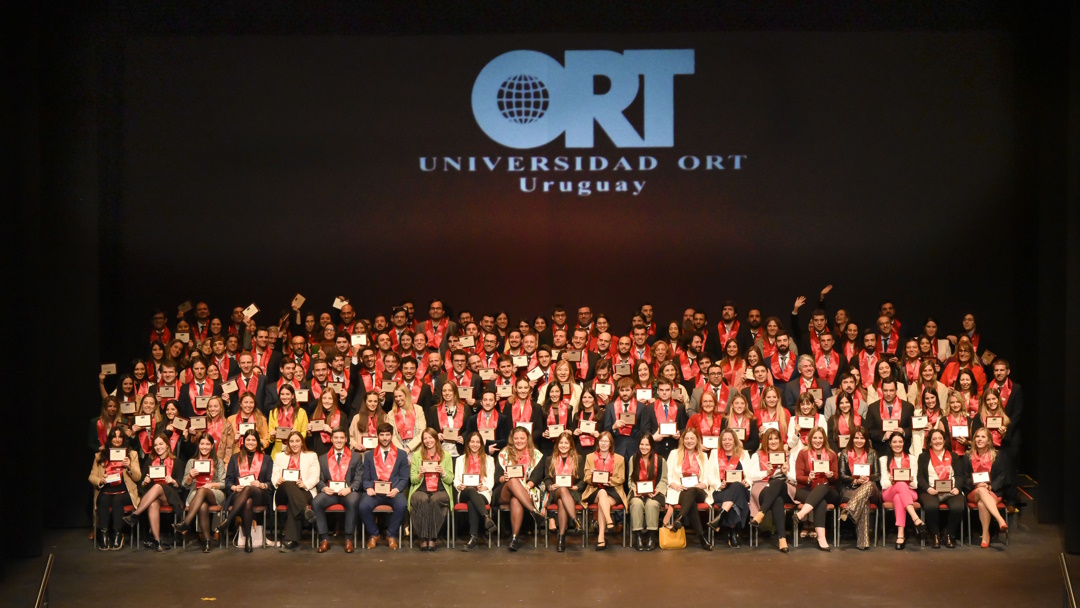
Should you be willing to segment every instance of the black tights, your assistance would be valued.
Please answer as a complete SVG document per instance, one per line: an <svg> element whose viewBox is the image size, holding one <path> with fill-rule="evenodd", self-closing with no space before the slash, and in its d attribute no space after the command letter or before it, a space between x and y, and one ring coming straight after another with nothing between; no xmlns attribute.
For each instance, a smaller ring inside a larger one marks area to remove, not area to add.
<svg viewBox="0 0 1080 608"><path fill-rule="evenodd" d="M487 501L483 495L478 492L475 488L466 488L459 493L459 502L463 502L468 504L469 530L471 536L479 536L481 524L486 516Z"/></svg>
<svg viewBox="0 0 1080 608"><path fill-rule="evenodd" d="M785 507L788 497L788 485L785 479L774 479L759 493L759 504L762 511L771 512L774 525L778 538L784 538L786 531Z"/></svg>
<svg viewBox="0 0 1080 608"><path fill-rule="evenodd" d="M184 522L189 527L198 515L200 529L206 538L210 538L210 507L216 505L216 499L212 491L206 488L202 488L197 490L193 498L189 504Z"/></svg>
<svg viewBox="0 0 1080 608"><path fill-rule="evenodd" d="M706 497L705 491L700 488L687 488L679 493L679 510L678 517L682 522L684 526L689 525L698 535L702 535L703 529L700 516L697 509L698 504L705 501Z"/></svg>
<svg viewBox="0 0 1080 608"><path fill-rule="evenodd" d="M518 535L526 513L535 511L531 495L527 488L516 479L509 479L501 488L499 499L499 505L508 505L510 509L512 532L514 536Z"/></svg>
<svg viewBox="0 0 1080 608"><path fill-rule="evenodd" d="M554 488L552 495L552 504L558 505L557 516L558 533L561 535L565 534L569 521L569 517L576 517L576 503L568 488L562 487Z"/></svg>
<svg viewBox="0 0 1080 608"><path fill-rule="evenodd" d="M236 493L232 500L228 511L225 515L226 520L235 516L234 512L239 510L242 521L242 528L246 538L250 538L252 525L254 517L253 508L259 506L264 506L265 500L264 491L253 486L246 486Z"/></svg>

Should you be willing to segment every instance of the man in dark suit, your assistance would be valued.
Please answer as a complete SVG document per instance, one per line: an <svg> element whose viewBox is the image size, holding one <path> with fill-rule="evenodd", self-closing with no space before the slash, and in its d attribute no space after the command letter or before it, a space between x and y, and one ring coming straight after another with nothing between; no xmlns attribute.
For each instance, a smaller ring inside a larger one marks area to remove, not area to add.
<svg viewBox="0 0 1080 608"><path fill-rule="evenodd" d="M377 426L378 447L369 451L364 460L362 483L364 494L360 497L359 508L360 517L366 530L370 537L365 548L374 550L380 537L373 510L378 506L390 506L392 510L389 523L386 529L386 542L391 550L398 549L397 536L407 511L407 495L410 479L410 462L406 452L392 445L393 427L388 423L383 422ZM383 484L388 484L389 489L382 492L376 490L377 483L380 490L384 489Z"/></svg>
<svg viewBox="0 0 1080 608"><path fill-rule="evenodd" d="M253 393L255 397L255 402L257 406L263 403L265 390L265 378L255 373L254 360L250 352L244 351L237 357L237 361L239 373L231 379L237 383L237 391L230 393L222 393L230 415L235 414L239 409L239 396L247 392Z"/></svg>
<svg viewBox="0 0 1080 608"><path fill-rule="evenodd" d="M422 324L421 328L427 339L427 348L445 355L446 347L446 338L451 335L456 335L458 331L458 324L446 317L444 306L441 300L435 299L429 305L429 319Z"/></svg>
<svg viewBox="0 0 1080 608"><path fill-rule="evenodd" d="M240 373L239 365L236 359L226 353L225 340L224 336L215 336L211 338L212 352L210 361L216 365L219 371L223 382L234 377Z"/></svg>
<svg viewBox="0 0 1080 608"><path fill-rule="evenodd" d="M782 329L777 335L775 340L776 346L776 352L765 360L765 364L769 369L772 375L774 385L780 389L782 395L785 394L787 385L798 377L797 370L796 357L790 350L790 336ZM787 409L792 410L793 406Z"/></svg>
<svg viewBox="0 0 1080 608"><path fill-rule="evenodd" d="M484 390L480 402L481 406L475 415L466 417L461 434L467 439L473 432L481 432L481 430L493 430L493 437L484 439L484 453L493 457L506 446L513 427L510 412L500 413L497 407L497 399L494 386L489 384Z"/></svg>
<svg viewBox="0 0 1080 608"><path fill-rule="evenodd" d="M793 414L799 397L802 393L817 390L821 394L815 394L815 404L820 413L823 409L825 401L830 397L832 392L828 383L820 379L817 375L813 357L808 354L802 354L798 357L797 366L799 376L788 382L783 391L783 398L784 406Z"/></svg>
<svg viewBox="0 0 1080 608"><path fill-rule="evenodd" d="M320 539L318 552L323 553L330 549L326 513L326 509L333 505L342 505L345 509L345 552L351 554L354 550L353 539L360 502L363 477L363 462L360 453L353 453L347 444L347 431L340 427L332 430L332 441L333 449L318 458L321 471L319 482L316 487L317 493L312 502L312 506L316 519L316 526Z"/></svg>
<svg viewBox="0 0 1080 608"><path fill-rule="evenodd" d="M431 388L420 379L415 376L419 365L414 357L405 357L401 362L402 383L410 393L414 407L419 407L426 411L435 401Z"/></svg>
<svg viewBox="0 0 1080 608"><path fill-rule="evenodd" d="M268 416L270 411L278 405L279 391L284 384L290 384L294 390L309 389L308 383L302 381L297 375L297 367L291 358L280 359L279 372L279 378L273 383L268 382L264 391L264 395L261 409L264 414ZM307 411L309 404L302 404Z"/></svg>
<svg viewBox="0 0 1080 608"><path fill-rule="evenodd" d="M499 412L503 412L509 399L513 396L513 388L516 383L517 378L514 374L515 369L513 363L513 358L509 355L503 355L499 357L497 365L497 376L485 386L484 391L489 391L496 396L496 404ZM500 387L507 387L502 389L503 395L499 395Z"/></svg>
<svg viewBox="0 0 1080 608"><path fill-rule="evenodd" d="M482 381L478 375L467 369L467 355L464 350L458 349L451 353L451 369L441 375L437 380L435 394L437 403L441 401L441 396L438 391L445 382L452 381L459 388L472 387L472 396L463 400L469 407L471 413L483 388Z"/></svg>
<svg viewBox="0 0 1080 608"><path fill-rule="evenodd" d="M585 383L589 383L595 375L595 366L597 361L601 358L598 353L589 351L587 349L589 338L588 330L582 328L574 329L571 345L573 351L580 353L580 360L575 362L569 362L573 372L578 382ZM570 355L570 350L563 352L561 356L565 361Z"/></svg>
<svg viewBox="0 0 1080 608"><path fill-rule="evenodd" d="M206 411L204 403L200 408L199 397L221 396L221 383L214 381L206 376L207 367L204 361L197 358L191 366L193 377L192 381L181 386L178 395L178 405L181 415L186 418L205 415Z"/></svg>
<svg viewBox="0 0 1080 608"><path fill-rule="evenodd" d="M895 379L886 379L881 386L881 399L869 404L864 422L864 426L867 430L874 449L879 454L889 454L888 445L891 438L894 434L900 434L904 436L905 444L909 446L912 432L912 420L914 409L912 403L898 399ZM884 420L895 420L897 426L895 430L885 431L883 427Z"/></svg>
<svg viewBox="0 0 1080 608"><path fill-rule="evenodd" d="M734 302L729 300L724 302L721 312L721 320L717 325L715 339L708 342L706 351L713 356L713 360L720 360L724 355L724 347L727 342L732 339L736 340L741 353L745 353L754 342L749 325L741 323L737 317L737 308Z"/></svg>
<svg viewBox="0 0 1080 608"><path fill-rule="evenodd" d="M1022 386L1010 378L1011 371L1009 362L1005 358L998 357L991 363L993 378L987 383L986 387L998 390L1002 408L1009 419L1008 432L1010 439L1004 449L1010 457L1009 463L1018 470L1020 444L1021 440L1020 431L1020 423L1024 404Z"/></svg>

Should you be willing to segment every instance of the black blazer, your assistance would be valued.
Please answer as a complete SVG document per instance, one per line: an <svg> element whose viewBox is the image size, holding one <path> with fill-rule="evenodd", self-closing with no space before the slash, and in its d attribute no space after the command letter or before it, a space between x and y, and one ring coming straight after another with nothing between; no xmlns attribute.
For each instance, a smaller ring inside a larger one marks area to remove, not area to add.
<svg viewBox="0 0 1080 608"><path fill-rule="evenodd" d="M957 455L951 451L946 450L952 457L952 478L954 482L954 487L964 494L968 493L971 489L970 464L965 457ZM926 493L929 486L928 470L931 452L929 446L918 458L917 484L919 493Z"/></svg>
<svg viewBox="0 0 1080 608"><path fill-rule="evenodd" d="M194 409L194 405L191 401L190 392L188 387L189 382L181 385L177 399L178 408L182 417L189 418L195 414ZM215 381L211 396L221 396L221 381Z"/></svg>
<svg viewBox="0 0 1080 608"><path fill-rule="evenodd" d="M362 487L364 466L364 455L358 452L352 452L349 467L346 473L345 483L348 485L352 492L360 492ZM331 480L330 470L328 460L329 455L333 453L332 449L331 451L319 456L319 462L321 471L319 481L316 487L317 492L321 492L327 486ZM347 445L344 449L348 450L350 449Z"/></svg>
<svg viewBox="0 0 1080 608"><path fill-rule="evenodd" d="M892 453L884 438L884 433L882 429L882 419L880 411L881 404L879 400L868 404L866 416L863 421L863 425L867 430L874 450L881 454ZM912 404L897 397L896 403L901 405L901 413L899 428L903 433L906 445L910 445L912 434L912 420L914 409Z"/></svg>
<svg viewBox="0 0 1080 608"><path fill-rule="evenodd" d="M837 450L839 456L838 465L838 478L839 488L855 488L854 479L848 457L849 449ZM870 481L878 485L880 481L880 464L877 452L867 446L867 462L870 466Z"/></svg>
<svg viewBox="0 0 1080 608"><path fill-rule="evenodd" d="M494 457L497 452L506 446L512 429L511 417L507 414L498 414L498 420L495 432L495 441L485 441L483 449L484 454ZM482 413L482 409L477 411L475 415L467 416L464 423L463 436L467 438L472 432L478 432L478 421L479 417ZM492 453L489 448L493 445L497 447L496 452ZM496 407L495 412L499 412Z"/></svg>
<svg viewBox="0 0 1080 608"><path fill-rule="evenodd" d="M998 450L990 471L990 490L1000 498L1004 500L1011 492L1015 484L1015 478L1011 464L1008 455L1002 450ZM974 473L970 457L964 457L967 467L967 476L972 477ZM972 479L972 487L974 487L974 482Z"/></svg>
<svg viewBox="0 0 1080 608"><path fill-rule="evenodd" d="M626 458L636 452L642 436L646 434L651 435L658 430L658 425L651 405L638 404L635 423L632 428L629 436L625 436L612 428L616 420L614 402L606 406L601 430L611 432L615 440L612 451L621 455Z"/></svg>
<svg viewBox="0 0 1080 608"><path fill-rule="evenodd" d="M760 445L759 426L756 419L751 421L749 431L747 432L745 440L742 441L744 450L751 454L756 453ZM727 429L728 424L728 420L726 417L722 419L721 426L721 430Z"/></svg>
<svg viewBox="0 0 1080 608"><path fill-rule="evenodd" d="M538 450L543 431L546 430L546 423L543 413L543 408L538 404L534 400L532 404L532 413L531 417L532 427L532 435L534 444ZM512 431L516 426L514 423L510 402L502 413L508 420Z"/></svg>
<svg viewBox="0 0 1080 608"><path fill-rule="evenodd" d="M572 474L572 480L573 484L571 489L580 492L584 491L586 484L584 477L584 465L586 457L584 455L576 454L578 460L576 469ZM550 475L549 468L553 459L559 457L553 454L545 457L538 470L542 470L544 477L543 482L547 488L552 488L555 483L554 476Z"/></svg>
<svg viewBox="0 0 1080 608"><path fill-rule="evenodd" d="M492 497L493 505L498 502L501 492L503 486L506 482L499 483L499 479L505 474L505 470L502 466L496 454L493 458L495 463L494 482L494 487L492 493ZM526 480L532 482L534 486L539 486L544 480L546 472L545 467L546 457L535 467L532 472ZM584 457L581 458L583 463Z"/></svg>
<svg viewBox="0 0 1080 608"><path fill-rule="evenodd" d="M678 437L665 437L658 443L656 443L654 448L661 457L666 458L669 453L678 447ZM680 433L685 429L689 418L684 405L673 402L677 406L676 419L676 429ZM656 428L652 433L659 432L659 419L656 418L655 401L650 407L656 420ZM756 425L750 425L754 427L754 431L756 434Z"/></svg>
<svg viewBox="0 0 1080 608"><path fill-rule="evenodd" d="M239 483L239 460L243 455L243 450L231 457L226 468L225 485L224 491L228 495L232 494L231 488ZM263 459L257 479L260 483L270 484L271 480L273 465L273 458L268 454L263 454Z"/></svg>
<svg viewBox="0 0 1080 608"><path fill-rule="evenodd" d="M1009 425L1001 436L1001 446L996 449L1000 450L1008 450L1013 436L1013 424L1011 418L1010 419ZM970 428L969 432L972 437L977 430L985 426L983 421L981 415L977 415L970 419Z"/></svg>
<svg viewBox="0 0 1080 608"><path fill-rule="evenodd" d="M486 384L483 390L493 392L496 396L497 402L497 408L501 412L505 410L505 407L511 398L502 398L498 397L497 387L502 384L503 380L502 376L497 376L496 378ZM510 381L510 386L513 387L516 383L518 379L516 376L511 376Z"/></svg>
<svg viewBox="0 0 1080 608"><path fill-rule="evenodd" d="M791 381L784 386L782 395L783 397L783 404L790 414L794 414L795 410L800 394L801 375L797 375L792 377ZM824 407L824 403L832 394L831 386L823 380L815 376L822 391L822 408Z"/></svg>

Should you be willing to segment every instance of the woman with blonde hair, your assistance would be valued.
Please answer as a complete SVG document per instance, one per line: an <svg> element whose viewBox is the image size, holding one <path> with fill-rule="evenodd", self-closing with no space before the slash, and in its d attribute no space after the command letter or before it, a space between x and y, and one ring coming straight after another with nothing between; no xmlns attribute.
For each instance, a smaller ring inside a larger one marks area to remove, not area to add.
<svg viewBox="0 0 1080 608"><path fill-rule="evenodd" d="M421 434L427 427L426 419L423 409L413 403L411 392L405 384L400 384L393 390L393 405L385 420L394 428L393 444L410 455L421 446Z"/></svg>
<svg viewBox="0 0 1080 608"><path fill-rule="evenodd" d="M990 430L985 427L980 427L974 431L972 439L973 445L968 461L970 468L969 474L974 484L968 496L968 503L977 507L982 530L980 547L985 548L990 546L990 522L995 519L1001 531L1008 534L1008 525L996 506L1011 484L1011 470L1005 452L996 450L992 442Z"/></svg>
<svg viewBox="0 0 1080 608"><path fill-rule="evenodd" d="M687 426L681 435L678 448L670 454L667 460L668 487L666 496L667 512L664 524L676 531L686 525L690 525L698 535L702 548L708 551L712 551L712 544L705 533L697 510L698 504L703 502L712 505L713 498L711 490L714 486L707 459L702 448L699 431L695 427ZM675 504L679 506L679 514L672 519Z"/></svg>
<svg viewBox="0 0 1080 608"><path fill-rule="evenodd" d="M124 522L124 507L131 506L136 509L139 504L139 497L135 480L142 478L137 453L130 448L122 426L113 426L108 432L104 443L105 447L95 456L89 480L95 491L94 497L96 514L96 541L98 550L120 550L126 540L122 530ZM108 535L110 521L113 532L112 539ZM113 457L113 450L117 451L117 456Z"/></svg>
<svg viewBox="0 0 1080 608"><path fill-rule="evenodd" d="M712 497L714 505L718 505L719 513L708 523L715 531L728 528L728 545L732 548L740 548L739 533L746 523L749 511L750 481L748 474L751 469L751 459L738 435L732 427L728 427L721 433L719 448L713 451L709 459L709 470L716 482Z"/></svg>
<svg viewBox="0 0 1080 608"><path fill-rule="evenodd" d="M597 551L606 549L606 534L613 531L614 525L611 515L611 508L619 504L626 505L626 497L622 487L625 480L625 462L623 456L614 452L614 436L608 431L603 431L597 439L596 450L585 457L584 472L584 479L586 486L581 498L583 503L595 502L597 506L597 516L599 527L597 541L595 546ZM605 481L597 481L596 472L607 473Z"/></svg>
<svg viewBox="0 0 1080 608"><path fill-rule="evenodd" d="M764 390L761 395L758 407L753 408L758 425L759 435L769 428L774 428L779 432L782 438L788 438L790 419L790 414L782 404L782 394L778 387L769 384Z"/></svg>
<svg viewBox="0 0 1080 608"><path fill-rule="evenodd" d="M988 387L981 394L978 413L971 421L971 429L973 433L982 427L987 429L995 449L1001 449L1008 444L1011 438L1007 433L1011 422L1001 405L1000 392L996 389Z"/></svg>
<svg viewBox="0 0 1080 608"><path fill-rule="evenodd" d="M958 455L964 456L970 443L969 439L971 423L967 413L965 400L959 392L950 388L947 398L943 431L950 440L950 449ZM927 444L929 440L929 434L926 439Z"/></svg>
<svg viewBox="0 0 1080 608"><path fill-rule="evenodd" d="M428 427L421 432L421 445L410 457L410 473L411 483L409 501L412 531L420 540L420 551L434 552L436 547L436 539L442 526L446 521L446 513L449 506L451 487L454 477L453 464L450 454L443 450L437 431Z"/></svg>
<svg viewBox="0 0 1080 608"><path fill-rule="evenodd" d="M509 506L511 518L512 534L508 549L512 552L518 551L521 547L519 536L520 529L526 514L532 515L537 526L544 524L544 516L539 509L541 496L539 486L543 480L542 455L533 445L532 436L524 427L518 426L511 433L510 440L505 448L499 452L496 461L496 474L497 484L493 493L499 504ZM511 470L517 472L516 467L520 467L521 476L510 477Z"/></svg>
<svg viewBox="0 0 1080 608"><path fill-rule="evenodd" d="M798 508L794 517L797 526L812 513L819 550L830 552L825 527L828 504L839 505L840 497L834 486L838 478L838 459L836 454L828 445L827 434L824 428L817 426L810 431L806 447L796 455L796 479L798 487L795 497ZM826 462L825 470L820 472L816 470L815 462Z"/></svg>

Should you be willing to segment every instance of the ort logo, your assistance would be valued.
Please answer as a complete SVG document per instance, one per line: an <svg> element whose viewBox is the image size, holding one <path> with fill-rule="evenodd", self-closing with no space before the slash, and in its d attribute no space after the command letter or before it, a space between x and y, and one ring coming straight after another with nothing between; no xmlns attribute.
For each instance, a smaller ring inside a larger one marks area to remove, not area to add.
<svg viewBox="0 0 1080 608"><path fill-rule="evenodd" d="M475 81L472 93L472 107L476 121L488 137L505 146L520 149L534 148L547 144L565 133L567 148L591 148L594 144L594 123L600 126L618 148L672 147L674 143L673 89L675 76L694 74L694 51L690 49L675 50L631 50L621 54L611 51L565 51L565 67L546 54L524 50L512 51L496 57L483 68ZM639 134L622 112L638 98L639 89L643 89L643 133ZM594 91L594 78L600 76L610 81L610 88L600 95Z"/></svg>

